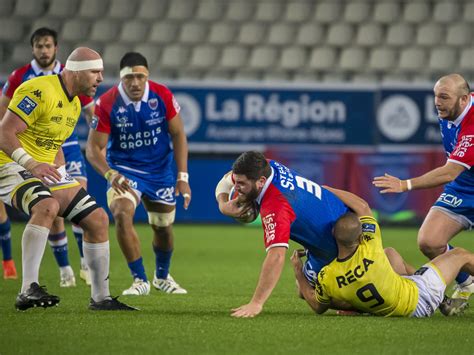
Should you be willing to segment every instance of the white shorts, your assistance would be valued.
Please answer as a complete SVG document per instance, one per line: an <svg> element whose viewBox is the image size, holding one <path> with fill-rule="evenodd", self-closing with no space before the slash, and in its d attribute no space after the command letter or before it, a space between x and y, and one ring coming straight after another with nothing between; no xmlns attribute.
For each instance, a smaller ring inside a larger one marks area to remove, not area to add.
<svg viewBox="0 0 474 355"><path fill-rule="evenodd" d="M413 281L417 284L419 294L417 307L411 316L414 317L430 317L438 307L444 298L444 292L446 288L446 283L437 267L431 263L427 263L417 270L416 274L404 277Z"/></svg>
<svg viewBox="0 0 474 355"><path fill-rule="evenodd" d="M26 183L33 181L41 181L35 177L28 171L20 165L15 162L11 162L0 166L0 200L12 207L12 199L18 189ZM65 166L62 166L57 169L61 176L60 182L44 185L52 191L81 185L66 172Z"/></svg>

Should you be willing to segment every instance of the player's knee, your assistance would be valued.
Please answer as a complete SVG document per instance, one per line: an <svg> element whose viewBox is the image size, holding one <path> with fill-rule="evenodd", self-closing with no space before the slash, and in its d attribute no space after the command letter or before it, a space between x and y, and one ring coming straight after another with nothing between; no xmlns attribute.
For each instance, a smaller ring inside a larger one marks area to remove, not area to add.
<svg viewBox="0 0 474 355"><path fill-rule="evenodd" d="M161 230L166 228L171 227L174 222L175 218L175 210L174 210L170 212L161 213L155 212L148 212L148 219L149 223L155 231L156 232L165 232Z"/></svg>
<svg viewBox="0 0 474 355"><path fill-rule="evenodd" d="M116 223L125 223L128 221L133 220L134 211L135 209L133 205L131 203L124 199L120 199L113 202L110 207L113 217Z"/></svg>
<svg viewBox="0 0 474 355"><path fill-rule="evenodd" d="M97 208L81 221L79 225L90 235L94 238L94 236L103 235L107 235L107 232L109 224L109 219L107 213L101 208Z"/></svg>
<svg viewBox="0 0 474 355"><path fill-rule="evenodd" d="M446 250L446 244L437 243L436 241L430 240L426 238L418 238L418 246L420 250L423 254L431 259L442 253Z"/></svg>
<svg viewBox="0 0 474 355"><path fill-rule="evenodd" d="M38 217L44 221L49 221L53 222L53 220L57 217L60 207L58 201L53 198L47 198L40 201L34 205L31 209L31 217Z"/></svg>

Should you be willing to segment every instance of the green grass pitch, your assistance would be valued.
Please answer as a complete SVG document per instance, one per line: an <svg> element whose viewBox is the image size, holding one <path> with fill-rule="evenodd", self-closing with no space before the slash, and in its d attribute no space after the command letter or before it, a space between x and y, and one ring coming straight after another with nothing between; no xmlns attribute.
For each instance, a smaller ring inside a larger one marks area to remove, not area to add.
<svg viewBox="0 0 474 355"><path fill-rule="evenodd" d="M346 354L474 354L473 328L474 310L470 309L461 317L446 318L438 312L431 319L388 319L365 316L353 317L336 316L332 311L323 316L315 316L304 302L296 297L293 274L288 260L281 279L260 316L253 319L232 319L230 310L249 301L255 287L265 253L260 228L239 226L177 225L175 229L175 250L171 271L176 280L188 290L189 295L166 295L155 290L147 297L120 297L128 303L140 308L141 312L88 312L89 288L78 279L79 261L77 247L70 233L69 242L71 263L75 270L78 283L76 288L62 290L59 286L59 274L50 249L46 250L41 269L40 283L47 285L49 291L62 297L60 306L49 309L31 309L25 312L17 312L13 306L15 297L20 287L20 280L0 280L0 354L142 354L146 353L167 354L286 354L293 353ZM416 229L383 228L384 245L396 247L406 259L417 267L426 261L416 247ZM112 295L118 295L131 284L131 278L111 228L111 262L110 283ZM150 278L155 267L151 248L151 230L145 225L138 225L147 273ZM16 224L13 230L14 256L19 267L22 225ZM474 236L470 233L464 233L454 239L454 244L474 251Z"/></svg>

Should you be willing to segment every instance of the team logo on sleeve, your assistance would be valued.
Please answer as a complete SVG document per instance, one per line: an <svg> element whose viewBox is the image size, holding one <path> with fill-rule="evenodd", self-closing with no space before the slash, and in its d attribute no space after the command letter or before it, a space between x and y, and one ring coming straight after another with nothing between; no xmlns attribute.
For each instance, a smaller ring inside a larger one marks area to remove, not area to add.
<svg viewBox="0 0 474 355"><path fill-rule="evenodd" d="M37 103L33 100L27 96L25 96L20 102L17 106L21 111L28 115L30 115L37 106Z"/></svg>
<svg viewBox="0 0 474 355"><path fill-rule="evenodd" d="M173 105L176 112L179 113L181 108L176 99L173 94L172 101Z"/></svg>
<svg viewBox="0 0 474 355"><path fill-rule="evenodd" d="M98 125L98 117L95 115L94 114L90 122L90 128L96 130Z"/></svg>
<svg viewBox="0 0 474 355"><path fill-rule="evenodd" d="M271 213L267 215L262 219L264 227L264 233L266 241L267 245L268 244L275 239L276 233L276 228L277 224L275 220L275 213Z"/></svg>
<svg viewBox="0 0 474 355"><path fill-rule="evenodd" d="M363 223L362 226L362 231L364 232L375 233L376 229L376 228L375 224Z"/></svg>

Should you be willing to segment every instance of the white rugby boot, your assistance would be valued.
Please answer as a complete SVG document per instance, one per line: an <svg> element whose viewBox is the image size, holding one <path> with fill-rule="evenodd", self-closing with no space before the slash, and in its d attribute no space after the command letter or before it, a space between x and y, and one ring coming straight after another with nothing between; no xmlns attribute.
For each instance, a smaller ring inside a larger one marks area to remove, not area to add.
<svg viewBox="0 0 474 355"><path fill-rule="evenodd" d="M155 272L153 282L153 286L158 290L162 291L169 294L187 294L187 290L186 290L179 285L173 278L169 273L166 279L160 279L156 277L156 273Z"/></svg>
<svg viewBox="0 0 474 355"><path fill-rule="evenodd" d="M74 287L76 286L76 282L73 270L71 266L67 266L65 267L61 267L60 270L60 287L68 288L70 287Z"/></svg>
<svg viewBox="0 0 474 355"><path fill-rule="evenodd" d="M122 295L126 295L143 296L149 295L151 287L150 286L150 282L148 281L144 281L138 278L135 278L130 288L127 289L122 292Z"/></svg>

